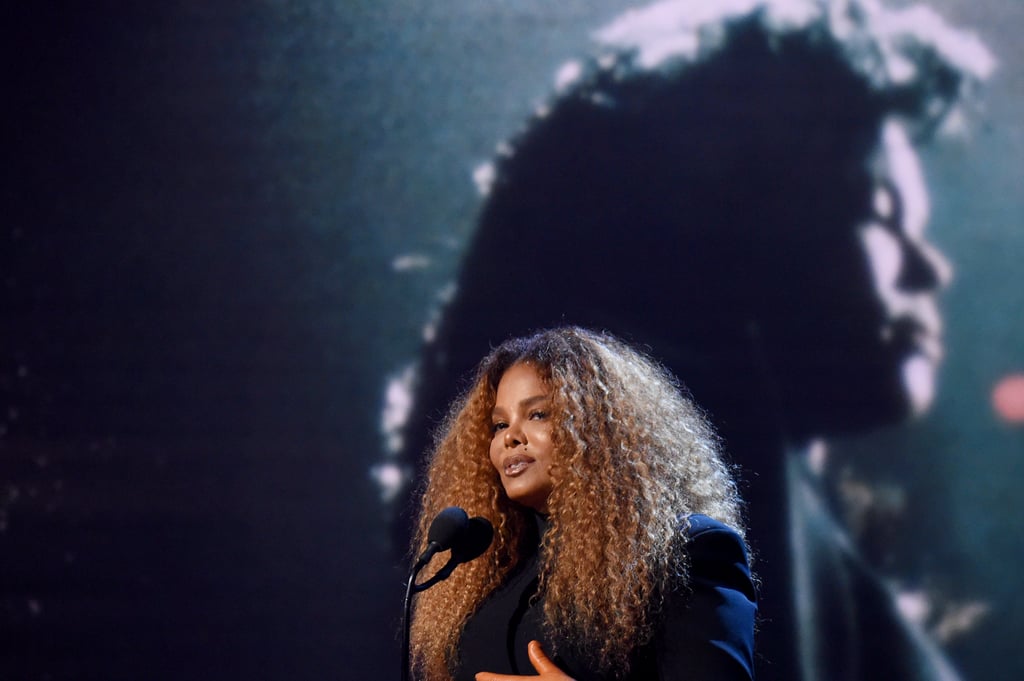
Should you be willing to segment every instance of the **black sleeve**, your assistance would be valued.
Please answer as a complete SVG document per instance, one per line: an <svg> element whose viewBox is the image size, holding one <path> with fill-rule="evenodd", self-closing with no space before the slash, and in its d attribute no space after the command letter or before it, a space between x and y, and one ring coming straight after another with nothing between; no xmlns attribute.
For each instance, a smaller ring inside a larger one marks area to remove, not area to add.
<svg viewBox="0 0 1024 681"><path fill-rule="evenodd" d="M667 598L665 616L657 643L657 668L661 681L750 681L754 675L754 626L756 610L756 598L744 543L738 534L725 525L704 516L691 516L687 548L690 562L687 586Z"/></svg>

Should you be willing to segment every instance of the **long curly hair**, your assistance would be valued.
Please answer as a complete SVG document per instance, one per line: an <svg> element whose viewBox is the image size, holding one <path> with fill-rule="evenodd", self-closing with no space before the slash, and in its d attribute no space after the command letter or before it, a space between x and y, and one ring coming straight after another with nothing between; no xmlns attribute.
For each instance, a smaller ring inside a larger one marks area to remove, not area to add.
<svg viewBox="0 0 1024 681"><path fill-rule="evenodd" d="M664 592L686 583L686 551L680 526L688 514L701 513L724 522L742 534L741 504L730 468L723 460L716 435L700 411L685 395L678 381L655 361L608 334L566 326L507 341L481 361L472 384L451 409L436 438L426 475L413 549L423 549L430 521L445 507L456 505L495 524L495 542L481 558L460 567L451 578L419 596L412 624L413 666L429 681L448 679L457 661L457 646L464 624L488 594L497 588L524 553L523 538L529 511L507 499L489 455L491 413L501 375L512 365L525 362L537 370L550 390L555 464L550 470L554 486L548 500L548 526L540 546L539 592L543 594L545 625L553 637L577 642L595 667L614 676L628 671L630 653L653 637Z"/></svg>

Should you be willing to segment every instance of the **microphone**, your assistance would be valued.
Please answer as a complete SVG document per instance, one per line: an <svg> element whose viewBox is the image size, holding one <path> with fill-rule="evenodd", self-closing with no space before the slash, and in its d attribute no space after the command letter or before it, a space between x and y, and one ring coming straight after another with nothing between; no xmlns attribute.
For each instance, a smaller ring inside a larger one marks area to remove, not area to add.
<svg viewBox="0 0 1024 681"><path fill-rule="evenodd" d="M459 564L470 561L480 556L492 543L494 531L491 522L480 516L469 518L467 513L459 507L448 507L441 511L432 522L428 530L428 545L413 567L406 585L403 622L403 654L402 681L410 681L410 620L412 596L449 577ZM450 560L431 578L420 584L415 583L416 576L437 552L451 549Z"/></svg>
<svg viewBox="0 0 1024 681"><path fill-rule="evenodd" d="M457 538L452 547L452 559L460 563L468 562L480 556L490 545L493 539L494 531L492 523L484 517L476 516L468 520L465 529Z"/></svg>
<svg viewBox="0 0 1024 681"><path fill-rule="evenodd" d="M469 522L467 513L461 508L452 506L443 509L433 520L428 530L428 545L415 564L413 571L417 572L424 567L437 552L451 549L454 544L465 530Z"/></svg>
<svg viewBox="0 0 1024 681"><path fill-rule="evenodd" d="M458 565L473 560L481 555L490 545L493 539L493 526L490 521L485 518L478 516L469 519L463 529L455 538L451 548L451 556L449 560L434 576L422 583L413 585L414 592L418 593L449 577Z"/></svg>

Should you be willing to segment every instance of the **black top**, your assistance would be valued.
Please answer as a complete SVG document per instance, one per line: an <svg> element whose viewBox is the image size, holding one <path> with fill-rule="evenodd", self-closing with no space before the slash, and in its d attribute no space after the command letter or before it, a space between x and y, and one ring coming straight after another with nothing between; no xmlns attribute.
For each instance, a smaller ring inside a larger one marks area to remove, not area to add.
<svg viewBox="0 0 1024 681"><path fill-rule="evenodd" d="M634 651L629 680L745 681L753 678L753 635L756 604L745 546L737 533L725 525L704 515L689 516L686 545L690 563L688 585L669 594L654 640ZM490 595L469 620L460 640L460 663L454 681L473 681L475 673L483 671L534 676L536 672L527 658L527 643L536 638L550 656L553 648L543 628L543 599L530 600L535 595L538 577L538 554L536 550L524 557L502 585ZM608 679L592 670L572 642L558 640L558 655L551 659L576 681L595 681ZM538 516L538 539L546 527L543 518Z"/></svg>

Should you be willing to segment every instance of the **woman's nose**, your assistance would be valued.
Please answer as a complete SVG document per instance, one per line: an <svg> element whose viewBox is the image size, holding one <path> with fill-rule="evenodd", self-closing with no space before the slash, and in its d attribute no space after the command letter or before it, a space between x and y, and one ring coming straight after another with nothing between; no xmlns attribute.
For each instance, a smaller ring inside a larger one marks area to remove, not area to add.
<svg viewBox="0 0 1024 681"><path fill-rule="evenodd" d="M518 427L510 426L505 431L504 440L505 446L511 448L525 443L525 437Z"/></svg>

